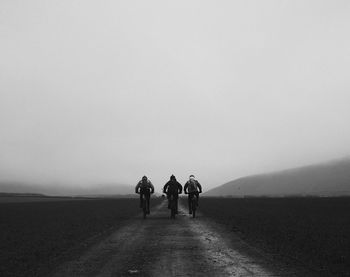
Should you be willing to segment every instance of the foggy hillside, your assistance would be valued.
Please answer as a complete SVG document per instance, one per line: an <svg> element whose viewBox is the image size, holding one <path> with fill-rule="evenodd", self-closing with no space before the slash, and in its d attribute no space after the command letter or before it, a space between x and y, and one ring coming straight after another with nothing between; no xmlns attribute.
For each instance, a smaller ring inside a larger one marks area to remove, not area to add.
<svg viewBox="0 0 350 277"><path fill-rule="evenodd" d="M45 185L26 184L22 183L8 182L2 181L4 182L0 182L0 192L9 193L32 193L43 194L51 196L78 196L82 195L87 196L96 196L101 195L105 196L110 195L121 195L134 194L134 186L115 184L109 184L97 185L86 187L81 186Z"/></svg>
<svg viewBox="0 0 350 277"><path fill-rule="evenodd" d="M331 196L335 196L350 195L350 157L326 163L313 165L276 172L272 173L249 176L237 179L208 191L204 196L277 196L300 195Z"/></svg>

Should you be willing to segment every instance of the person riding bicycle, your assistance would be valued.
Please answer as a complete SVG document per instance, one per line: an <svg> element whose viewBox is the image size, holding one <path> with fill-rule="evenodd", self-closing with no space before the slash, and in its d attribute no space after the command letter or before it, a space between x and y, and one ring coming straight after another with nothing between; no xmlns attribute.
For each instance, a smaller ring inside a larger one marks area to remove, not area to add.
<svg viewBox="0 0 350 277"><path fill-rule="evenodd" d="M177 181L175 176L173 175L171 175L170 180L164 185L163 190L163 194L164 192L167 196L168 200L168 207L170 210L170 199L171 195L173 195L175 200L176 200L176 215L178 212L178 205L177 203L178 199L178 195L182 193L182 185L178 182Z"/></svg>
<svg viewBox="0 0 350 277"><path fill-rule="evenodd" d="M149 208L150 206L150 196L151 192L153 195L154 191L154 187L150 180L145 176L144 177L143 175L142 180L139 181L135 188L135 193L139 193L140 195L140 208L144 207L143 206L143 195L145 195L147 203L148 210L147 211L148 215L150 212Z"/></svg>
<svg viewBox="0 0 350 277"><path fill-rule="evenodd" d="M202 191L202 188L199 182L196 180L194 175L190 175L189 178L184 187L184 190L185 194L188 194L188 200L189 214L192 214L191 200L194 195L197 199L197 205L198 203L199 197L199 193L203 192Z"/></svg>

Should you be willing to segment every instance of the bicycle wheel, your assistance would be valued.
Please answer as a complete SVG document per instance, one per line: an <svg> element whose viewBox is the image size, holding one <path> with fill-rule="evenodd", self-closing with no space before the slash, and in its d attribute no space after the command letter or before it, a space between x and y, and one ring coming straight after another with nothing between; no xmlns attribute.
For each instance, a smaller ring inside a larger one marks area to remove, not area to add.
<svg viewBox="0 0 350 277"><path fill-rule="evenodd" d="M170 200L170 208L171 212L170 217L173 219L175 219L176 209L176 199L173 197L171 197Z"/></svg>
<svg viewBox="0 0 350 277"><path fill-rule="evenodd" d="M171 218L175 219L175 208L172 208L171 211Z"/></svg>
<svg viewBox="0 0 350 277"><path fill-rule="evenodd" d="M197 197L193 196L191 202L192 210L192 214L193 218L195 218L197 205L196 204L196 198Z"/></svg>
<svg viewBox="0 0 350 277"><path fill-rule="evenodd" d="M143 206L142 204L143 208L143 218L146 219L147 211L147 201L145 197L143 197Z"/></svg>

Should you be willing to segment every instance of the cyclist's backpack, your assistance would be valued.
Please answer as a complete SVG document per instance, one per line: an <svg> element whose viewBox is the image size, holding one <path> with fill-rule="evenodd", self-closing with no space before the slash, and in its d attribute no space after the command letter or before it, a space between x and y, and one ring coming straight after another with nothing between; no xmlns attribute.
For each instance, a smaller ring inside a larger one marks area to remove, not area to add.
<svg viewBox="0 0 350 277"><path fill-rule="evenodd" d="M150 189L150 182L149 180L145 181L147 182L141 181L140 190L142 191L146 191Z"/></svg>
<svg viewBox="0 0 350 277"><path fill-rule="evenodd" d="M198 187L197 182L196 180L190 180L188 184L188 190L189 192L193 192L198 191Z"/></svg>
<svg viewBox="0 0 350 277"><path fill-rule="evenodd" d="M168 190L168 194L177 194L178 192L178 183L176 182L171 181L169 184L168 188L167 192Z"/></svg>

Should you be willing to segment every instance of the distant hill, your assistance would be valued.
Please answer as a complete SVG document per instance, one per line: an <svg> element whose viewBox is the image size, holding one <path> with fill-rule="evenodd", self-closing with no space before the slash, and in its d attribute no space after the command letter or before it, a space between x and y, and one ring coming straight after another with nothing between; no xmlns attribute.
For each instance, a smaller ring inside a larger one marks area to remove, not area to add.
<svg viewBox="0 0 350 277"><path fill-rule="evenodd" d="M272 173L249 176L237 179L210 190L203 195L205 196L235 196L239 197L248 196L341 196L350 195L350 158L345 158L340 160L319 164L290 169Z"/></svg>
<svg viewBox="0 0 350 277"><path fill-rule="evenodd" d="M43 194L49 196L90 196L94 197L99 196L103 197L108 195L109 196L114 196L129 195L134 194L134 186L115 184L106 184L90 186L83 186L51 185L46 185L28 184L16 182L4 182L0 182L0 193L32 194Z"/></svg>

